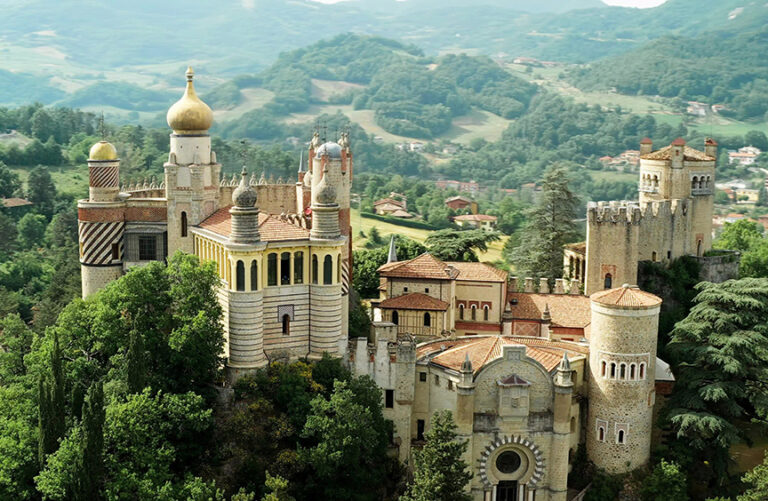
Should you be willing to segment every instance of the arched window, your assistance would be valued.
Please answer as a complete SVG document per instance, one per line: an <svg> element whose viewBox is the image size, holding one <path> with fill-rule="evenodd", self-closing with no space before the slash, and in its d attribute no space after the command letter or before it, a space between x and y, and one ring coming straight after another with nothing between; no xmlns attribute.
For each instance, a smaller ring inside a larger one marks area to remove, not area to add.
<svg viewBox="0 0 768 501"><path fill-rule="evenodd" d="M341 283L342 282L342 278L341 255L337 255L337 283Z"/></svg>
<svg viewBox="0 0 768 501"><path fill-rule="evenodd" d="M424 326L427 327L431 327L431 318L430 313L426 312L424 314Z"/></svg>
<svg viewBox="0 0 768 501"><path fill-rule="evenodd" d="M465 309L463 304L459 304L459 316L460 320L464 320L464 309Z"/></svg>
<svg viewBox="0 0 768 501"><path fill-rule="evenodd" d="M607 363L604 361L602 361L601 364L601 376L604 377L606 376L607 367Z"/></svg>
<svg viewBox="0 0 768 501"><path fill-rule="evenodd" d="M617 443L620 444L624 444L625 442L625 431L623 430L619 430L617 436Z"/></svg>
<svg viewBox="0 0 768 501"><path fill-rule="evenodd" d="M486 305L483 307L484 311L484 321L488 321L489 319L489 309L488 305Z"/></svg>
<svg viewBox="0 0 768 501"><path fill-rule="evenodd" d="M645 379L645 363L640 363L639 368L639 379Z"/></svg>
<svg viewBox="0 0 768 501"><path fill-rule="evenodd" d="M330 255L326 255L324 259L323 272L323 285L333 284L333 260Z"/></svg>
<svg viewBox="0 0 768 501"><path fill-rule="evenodd" d="M630 380L635 380L636 376L636 364L632 363L631 365L630 363L630 372L629 370L630 375L630 377L629 375Z"/></svg>
<svg viewBox="0 0 768 501"><path fill-rule="evenodd" d="M604 427L600 426L598 430L598 441L603 442L605 439L605 431Z"/></svg>
<svg viewBox="0 0 768 501"><path fill-rule="evenodd" d="M471 318L472 320L476 320L476 305L471 305Z"/></svg>
<svg viewBox="0 0 768 501"><path fill-rule="evenodd" d="M704 187L705 178L701 177L699 180L699 184L698 185L699 189L705 188Z"/></svg>
<svg viewBox="0 0 768 501"><path fill-rule="evenodd" d="M576 431L577 421L575 416L572 416L570 420L570 432L573 433Z"/></svg>
<svg viewBox="0 0 768 501"><path fill-rule="evenodd" d="M281 285L290 285L291 281L290 265L291 261L291 252L282 252L280 259L280 281Z"/></svg>
<svg viewBox="0 0 768 501"><path fill-rule="evenodd" d="M258 264L256 260L251 262L250 271L250 282L251 280L250 290L254 291L258 290Z"/></svg>
<svg viewBox="0 0 768 501"><path fill-rule="evenodd" d="M271 253L268 255L267 264L268 269L267 272L268 276L267 279L267 286L276 286L278 282L278 272L277 253Z"/></svg>
<svg viewBox="0 0 768 501"><path fill-rule="evenodd" d="M282 318L282 334L285 335L290 335L290 315L286 314L284 314Z"/></svg>
<svg viewBox="0 0 768 501"><path fill-rule="evenodd" d="M187 213L183 211L181 213L181 237L187 237L188 232L187 227L188 223L187 222Z"/></svg>
<svg viewBox="0 0 768 501"><path fill-rule="evenodd" d="M239 260L236 265L236 291L245 291L245 270L243 261Z"/></svg>
<svg viewBox="0 0 768 501"><path fill-rule="evenodd" d="M619 378L623 380L626 379L626 365L625 363L621 363L620 366L619 374Z"/></svg>
<svg viewBox="0 0 768 501"><path fill-rule="evenodd" d="M695 175L692 179L691 186L691 188L695 190L696 189L699 187L698 179Z"/></svg>
<svg viewBox="0 0 768 501"><path fill-rule="evenodd" d="M659 177L656 175L654 175L653 178L653 184L654 188L658 188L659 186Z"/></svg>
<svg viewBox="0 0 768 501"><path fill-rule="evenodd" d="M312 283L314 284L318 284L318 273L319 275L318 268L318 258L316 254L313 254L312 259Z"/></svg>
<svg viewBox="0 0 768 501"><path fill-rule="evenodd" d="M604 278L604 289L610 289L612 286L612 275L609 273L607 273Z"/></svg>
<svg viewBox="0 0 768 501"><path fill-rule="evenodd" d="M399 315L397 311L393 311L392 314L392 323L396 325L399 325Z"/></svg>
<svg viewBox="0 0 768 501"><path fill-rule="evenodd" d="M614 379L616 376L616 363L612 362L611 361L610 368L610 378Z"/></svg>
<svg viewBox="0 0 768 501"><path fill-rule="evenodd" d="M293 266L294 274L294 284L303 284L303 251L299 251L294 253Z"/></svg>
<svg viewBox="0 0 768 501"><path fill-rule="evenodd" d="M697 242L697 256L699 256L699 258L702 254L702 242L703 241L699 240Z"/></svg>
<svg viewBox="0 0 768 501"><path fill-rule="evenodd" d="M654 251L652 253L652 261L655 262L657 261L657 253L658 252Z"/></svg>

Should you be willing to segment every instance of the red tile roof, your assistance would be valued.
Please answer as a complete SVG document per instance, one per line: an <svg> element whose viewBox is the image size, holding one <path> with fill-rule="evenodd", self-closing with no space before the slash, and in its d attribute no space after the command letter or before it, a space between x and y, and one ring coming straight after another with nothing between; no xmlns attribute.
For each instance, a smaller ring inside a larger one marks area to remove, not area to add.
<svg viewBox="0 0 768 501"><path fill-rule="evenodd" d="M684 161L712 161L717 160L713 157L709 156L705 153L685 145L683 149ZM672 148L673 144L642 156L640 158L647 160L670 160L672 157Z"/></svg>
<svg viewBox="0 0 768 501"><path fill-rule="evenodd" d="M468 336L452 340L439 340L422 344L417 349L417 358L421 360L426 359L439 366L458 371L468 354L475 374L492 361L501 357L503 352L503 347L507 345L526 345L526 355L542 364L546 370L551 371L556 368L566 351L571 360L588 355L588 348L574 343L553 341L543 338L536 338L509 336Z"/></svg>
<svg viewBox="0 0 768 501"><path fill-rule="evenodd" d="M682 137L678 137L678 138L674 140L671 144L671 145L678 146L683 146L687 143L686 142Z"/></svg>
<svg viewBox="0 0 768 501"><path fill-rule="evenodd" d="M640 141L640 144L652 144L652 140L650 138L646 137Z"/></svg>
<svg viewBox="0 0 768 501"><path fill-rule="evenodd" d="M376 206L384 204L392 204L394 205L402 208L404 204L400 201L390 198L384 198L378 200L373 203L373 206Z"/></svg>
<svg viewBox="0 0 768 501"><path fill-rule="evenodd" d="M595 302L606 305L617 306L628 309L645 309L660 305L662 301L660 298L652 294L641 290L636 286L621 286L623 287L597 292L591 295L590 299Z"/></svg>
<svg viewBox="0 0 768 501"><path fill-rule="evenodd" d="M545 309L549 308L552 327L579 328L584 330L591 322L590 298L582 295L560 294L546 294L511 292L507 294L507 303L516 301L516 305L511 303L510 308L514 319L540 320Z"/></svg>
<svg viewBox="0 0 768 501"><path fill-rule="evenodd" d="M464 215L455 216L453 220L464 221L496 221L498 217L484 214L468 214Z"/></svg>
<svg viewBox="0 0 768 501"><path fill-rule="evenodd" d="M407 261L400 261L383 265L378 269L380 276L387 277L420 278L446 280L452 279L457 277L459 273L456 269L447 267L447 264L428 253L425 253L415 258Z"/></svg>
<svg viewBox="0 0 768 501"><path fill-rule="evenodd" d="M506 282L508 276L507 272L486 263L468 262L447 262L446 264L458 270L457 280L467 281Z"/></svg>
<svg viewBox="0 0 768 501"><path fill-rule="evenodd" d="M4 198L0 199L1 205L7 208L11 208L16 207L33 205L33 203L25 199L21 198Z"/></svg>
<svg viewBox="0 0 768 501"><path fill-rule="evenodd" d="M309 238L309 230L288 221L281 220L280 216L263 213L259 213L259 230L262 241L280 241L301 240ZM208 230L225 237L229 237L231 233L231 214L229 213L230 205L217 211L199 224L200 228Z"/></svg>
<svg viewBox="0 0 768 501"><path fill-rule="evenodd" d="M390 309L419 310L446 311L450 307L448 303L422 293L411 293L383 300L379 304L379 308Z"/></svg>

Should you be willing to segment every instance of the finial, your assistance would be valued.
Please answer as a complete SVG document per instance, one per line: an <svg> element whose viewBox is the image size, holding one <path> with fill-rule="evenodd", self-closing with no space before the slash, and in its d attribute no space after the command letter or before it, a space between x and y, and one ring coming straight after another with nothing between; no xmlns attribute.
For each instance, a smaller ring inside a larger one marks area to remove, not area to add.
<svg viewBox="0 0 768 501"><path fill-rule="evenodd" d="M194 71L192 67L190 66L189 65L185 73L187 81L190 82L192 82L194 78Z"/></svg>
<svg viewBox="0 0 768 501"><path fill-rule="evenodd" d="M304 168L303 153L303 149L300 153L300 159L298 172L301 173L306 171L305 166Z"/></svg>
<svg viewBox="0 0 768 501"><path fill-rule="evenodd" d="M99 126L100 134L102 138L102 140L106 140L106 135L104 121L104 114L102 110L101 115L99 121Z"/></svg>
<svg viewBox="0 0 768 501"><path fill-rule="evenodd" d="M469 373L473 372L473 369L471 361L469 357L468 351L465 355L465 359L462 364L461 367L461 372L465 373Z"/></svg>
<svg viewBox="0 0 768 501"><path fill-rule="evenodd" d="M395 236L396 235L392 234L391 237L388 254L387 263L391 263L396 262L398 261L397 256L396 245L395 240Z"/></svg>

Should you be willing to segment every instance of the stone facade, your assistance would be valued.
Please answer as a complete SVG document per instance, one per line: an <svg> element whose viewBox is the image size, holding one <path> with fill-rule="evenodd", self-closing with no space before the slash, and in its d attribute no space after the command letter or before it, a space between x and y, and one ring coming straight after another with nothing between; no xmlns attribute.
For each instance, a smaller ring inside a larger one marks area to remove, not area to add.
<svg viewBox="0 0 768 501"><path fill-rule="evenodd" d="M668 146L654 152L649 139L641 144L639 202L627 202L589 203L587 211L587 244L577 244L567 247L564 268L564 277L580 279L587 294L626 283L637 283L638 261L668 262L684 255L703 256L711 247L715 164L718 144L708 138L703 152L686 146L681 138Z"/></svg>

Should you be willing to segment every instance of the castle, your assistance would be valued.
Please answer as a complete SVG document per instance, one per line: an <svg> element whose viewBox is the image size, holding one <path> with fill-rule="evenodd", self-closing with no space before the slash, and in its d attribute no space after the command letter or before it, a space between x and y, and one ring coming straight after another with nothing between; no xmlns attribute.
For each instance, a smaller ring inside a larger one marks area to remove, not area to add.
<svg viewBox="0 0 768 501"><path fill-rule="evenodd" d="M626 202L590 203L587 210L587 241L570 245L565 248L564 277L579 279L586 295L624 283L638 283L638 265L639 261L668 262L685 255L702 256L711 248L715 166L718 144L710 138L705 141L704 152L688 147L681 137L665 147L653 152L652 140L645 138L640 145L639 202Z"/></svg>
<svg viewBox="0 0 768 501"><path fill-rule="evenodd" d="M317 133L310 143L307 169L300 165L297 182L272 184L263 179L248 178L244 168L239 181L220 181L221 165L217 162L208 131L214 119L211 109L197 96L190 67L183 97L168 110L167 120L171 130L169 159L164 165L165 176L162 184L119 189L119 160L114 146L103 140L92 146L89 156L89 198L78 202L79 240L83 298L89 296L120 276L131 267L164 258L178 250L198 256L203 261L215 261L221 282L217 292L224 314L222 321L226 337L226 369L231 380L266 365L272 356L320 358L325 351L342 357L347 347L348 296L351 266L349 195L354 161L346 133L337 142L322 143Z"/></svg>
<svg viewBox="0 0 768 501"><path fill-rule="evenodd" d="M195 93L191 68L183 97L169 109L170 147L163 183L120 188L117 150L105 140L94 145L89 154L89 198L78 203L80 257L84 298L101 289L133 267L161 259L179 250L216 263L220 284L217 291L223 311L227 376L231 382L279 357L318 359L325 352L344 359L356 375L369 374L382 389L384 415L394 423L393 447L402 461L412 464L413 452L421 446L435 410L452 410L460 437L470 444L464 458L474 475L468 488L476 501L566 501L567 479L578 444L585 444L590 461L614 474L631 470L648 462L656 397L674 380L665 364L655 356L660 299L635 287L638 260L662 260L709 249L714 151L698 152L678 143L654 153L646 142L641 172L644 190L639 205L590 207L588 238L581 255L574 249L566 261L569 280L541 281L509 279L506 273L485 264L444 262L428 254L399 262L393 240L388 263L379 268L381 283L373 330L368 338L348 339L348 294L352 268L349 208L353 161L349 138L344 133L338 142L323 142L316 133L309 144L307 168L301 165L296 183L271 183L242 171L239 179L223 180L208 131L213 123L212 111Z"/></svg>

